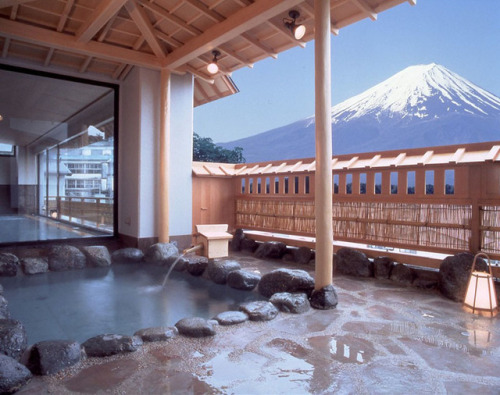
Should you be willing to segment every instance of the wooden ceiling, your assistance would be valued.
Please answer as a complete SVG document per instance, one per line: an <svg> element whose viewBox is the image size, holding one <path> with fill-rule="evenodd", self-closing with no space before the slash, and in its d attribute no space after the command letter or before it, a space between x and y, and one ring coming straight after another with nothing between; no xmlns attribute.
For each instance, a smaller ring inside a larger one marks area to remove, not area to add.
<svg viewBox="0 0 500 395"><path fill-rule="evenodd" d="M279 53L295 46L303 46L314 37L314 0L52 0L0 0L0 62L12 64L21 63L44 69L69 70L90 77L99 75L119 81L123 80L134 66L158 69L166 68L175 73L192 73L195 77L195 106L238 92L230 77L232 72L243 67L253 67L254 63L267 57L277 58ZM376 19L378 13L404 2L415 4L416 0L331 0L332 34L338 34L341 28L365 18ZM308 28L302 41L296 41L286 28L283 20L293 8L301 13L297 21ZM206 70L207 64L211 61L213 49L220 50L219 73L212 77Z"/></svg>

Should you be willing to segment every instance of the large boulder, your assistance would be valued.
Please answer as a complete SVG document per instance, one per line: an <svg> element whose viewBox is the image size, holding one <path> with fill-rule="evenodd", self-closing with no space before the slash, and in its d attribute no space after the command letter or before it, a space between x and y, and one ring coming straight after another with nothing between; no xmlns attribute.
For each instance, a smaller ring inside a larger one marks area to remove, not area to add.
<svg viewBox="0 0 500 395"><path fill-rule="evenodd" d="M309 310L310 306L308 298L305 293L295 293L282 292L273 294L269 301L277 307L280 311L289 313L298 314L303 313Z"/></svg>
<svg viewBox="0 0 500 395"><path fill-rule="evenodd" d="M415 273L409 266L402 264L398 263L392 268L391 272L390 279L402 285L408 286L412 284L415 277Z"/></svg>
<svg viewBox="0 0 500 395"><path fill-rule="evenodd" d="M128 247L129 248L124 248L114 251L111 256L112 263L122 263L126 264L139 263L144 260L144 253L140 249L136 248Z"/></svg>
<svg viewBox="0 0 500 395"><path fill-rule="evenodd" d="M0 354L0 394L10 394L14 393L23 387L32 377L32 375L28 368L23 365L14 359L8 356Z"/></svg>
<svg viewBox="0 0 500 395"><path fill-rule="evenodd" d="M227 283L229 287L236 289L249 291L254 289L260 281L261 277L260 275L255 273L243 270L236 270L228 273L227 278Z"/></svg>
<svg viewBox="0 0 500 395"><path fill-rule="evenodd" d="M49 268L47 258L43 257L29 257L21 259L21 267L24 273L25 274L29 275L47 272Z"/></svg>
<svg viewBox="0 0 500 395"><path fill-rule="evenodd" d="M16 276L19 264L19 261L17 256L13 254L9 253L0 253L0 276Z"/></svg>
<svg viewBox="0 0 500 395"><path fill-rule="evenodd" d="M108 249L104 246L85 246L80 248L87 258L88 265L92 267L106 267L111 265L111 257Z"/></svg>
<svg viewBox="0 0 500 395"><path fill-rule="evenodd" d="M176 260L179 255L179 251L177 247L174 243L157 243L152 245L146 250L145 257L145 261L148 263L153 263L159 265L172 264Z"/></svg>
<svg viewBox="0 0 500 395"><path fill-rule="evenodd" d="M0 319L0 353L19 360L27 347L27 338L25 328L19 321L10 319Z"/></svg>
<svg viewBox="0 0 500 395"><path fill-rule="evenodd" d="M258 285L258 290L261 295L269 298L274 294L280 292L304 292L309 296L312 292L314 288L314 280L306 271L281 268L273 271L262 276L262 277Z"/></svg>
<svg viewBox="0 0 500 395"><path fill-rule="evenodd" d="M232 251L240 251L241 249L241 244L243 240L245 237L243 230L244 229L236 229L231 242L230 245Z"/></svg>
<svg viewBox="0 0 500 395"><path fill-rule="evenodd" d="M118 354L133 352L137 351L141 347L143 343L141 338L137 336L128 336L116 334L103 334L91 338L85 341L82 345L88 357L105 357Z"/></svg>
<svg viewBox="0 0 500 395"><path fill-rule="evenodd" d="M139 337L145 342L153 342L166 341L171 339L177 336L178 332L177 327L168 327L163 326L159 327L154 327L146 328L136 331L133 335Z"/></svg>
<svg viewBox="0 0 500 395"><path fill-rule="evenodd" d="M85 268L86 264L86 258L84 254L77 248L73 246L65 245L61 245L59 246L55 246L50 249L48 257L48 263L50 271L60 271L77 269L81 269Z"/></svg>
<svg viewBox="0 0 500 395"><path fill-rule="evenodd" d="M271 303L267 301L255 301L244 304L240 306L240 310L244 312L248 316L251 321L268 321L274 319L278 314L278 309Z"/></svg>
<svg viewBox="0 0 500 395"><path fill-rule="evenodd" d="M374 277L378 279L389 279L391 274L392 269L394 265L394 260L388 257L378 257L373 260Z"/></svg>
<svg viewBox="0 0 500 395"><path fill-rule="evenodd" d="M466 252L446 257L442 262L439 269L439 289L442 294L448 298L459 302L463 302L465 297L466 290L474 258L473 254ZM476 263L475 270L480 271L486 271L487 267L485 262L482 258L478 258Z"/></svg>
<svg viewBox="0 0 500 395"><path fill-rule="evenodd" d="M228 274L233 271L240 270L241 268L240 264L233 260L222 260L220 261L209 261L207 268L207 272L209 277L214 283L219 284L226 284L227 280Z"/></svg>
<svg viewBox="0 0 500 395"><path fill-rule="evenodd" d="M28 359L26 365L34 375L49 375L54 374L81 361L83 356L85 355L79 343L75 341L59 340L53 341L42 341L35 344L30 348Z"/></svg>
<svg viewBox="0 0 500 395"><path fill-rule="evenodd" d="M200 256L187 256L186 259L187 260L186 269L191 275L196 276L200 276L204 273L206 268L208 264L208 258Z"/></svg>
<svg viewBox="0 0 500 395"><path fill-rule="evenodd" d="M337 306L338 302L338 297L333 285L330 284L318 290L314 290L311 296L310 300L310 304L314 309L325 310L329 309L333 309Z"/></svg>
<svg viewBox="0 0 500 395"><path fill-rule="evenodd" d="M285 244L281 242L271 241L260 244L254 254L256 258L263 259L267 258L276 259L281 259L286 252L287 248Z"/></svg>
<svg viewBox="0 0 500 395"><path fill-rule="evenodd" d="M348 248L344 247L337 251L336 256L336 269L339 274L354 276L359 277L373 277L373 266L372 262L368 259L364 253Z"/></svg>
<svg viewBox="0 0 500 395"><path fill-rule="evenodd" d="M183 318L174 325L178 330L180 334L189 337L201 337L214 336L216 333L212 323L202 318L199 317Z"/></svg>

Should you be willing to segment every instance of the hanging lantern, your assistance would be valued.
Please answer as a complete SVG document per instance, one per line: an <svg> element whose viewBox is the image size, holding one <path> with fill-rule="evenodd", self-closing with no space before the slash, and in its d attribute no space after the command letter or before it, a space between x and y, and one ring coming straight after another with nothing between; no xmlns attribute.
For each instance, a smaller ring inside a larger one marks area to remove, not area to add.
<svg viewBox="0 0 500 395"><path fill-rule="evenodd" d="M479 253L475 255L467 288L465 299L463 304L465 309L475 314L494 316L498 313L498 306L495 288L495 286L491 272L490 260L488 255L484 253ZM482 255L487 258L487 262L488 272L479 272L474 270L475 268L477 258Z"/></svg>

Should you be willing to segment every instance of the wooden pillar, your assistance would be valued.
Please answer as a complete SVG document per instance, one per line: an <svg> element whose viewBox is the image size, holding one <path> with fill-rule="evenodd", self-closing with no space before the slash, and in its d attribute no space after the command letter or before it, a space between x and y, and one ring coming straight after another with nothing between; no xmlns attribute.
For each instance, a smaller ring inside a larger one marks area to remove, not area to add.
<svg viewBox="0 0 500 395"><path fill-rule="evenodd" d="M469 248L471 253L475 254L481 251L481 217L479 201L481 197L482 186L482 167L478 165L469 167L469 190L471 201L472 210L471 217L471 238L469 242Z"/></svg>
<svg viewBox="0 0 500 395"><path fill-rule="evenodd" d="M160 243L169 242L169 171L170 167L169 160L170 132L171 128L170 119L170 71L166 69L161 69L160 104L160 135L159 139L160 149L159 189L159 198L158 237Z"/></svg>
<svg viewBox="0 0 500 395"><path fill-rule="evenodd" d="M332 217L332 165L331 106L331 70L330 31L331 27L330 14L330 1L320 0L314 0L315 18L315 108L316 128L315 132L316 140L316 168L315 191L316 227L316 252L315 289L318 290L332 283L333 232Z"/></svg>

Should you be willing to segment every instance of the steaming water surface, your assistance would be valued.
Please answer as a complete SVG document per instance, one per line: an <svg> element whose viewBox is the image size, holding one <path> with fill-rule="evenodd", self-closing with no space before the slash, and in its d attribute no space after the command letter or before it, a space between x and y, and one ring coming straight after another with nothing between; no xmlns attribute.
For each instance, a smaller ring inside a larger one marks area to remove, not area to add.
<svg viewBox="0 0 500 395"><path fill-rule="evenodd" d="M113 333L131 335L139 329L156 326L172 326L182 318L196 316L210 319L222 311L238 309L239 304L248 301L262 299L255 291L251 292L235 290L225 285L217 285L206 279L192 276L186 272L180 273L174 271L169 278L166 287L161 287L168 267L140 264L118 264L108 268L87 268L83 270L44 273L30 276L22 275L1 280L12 318L21 321L26 328L29 345L42 340L67 339L82 342L95 335L106 333Z"/></svg>

